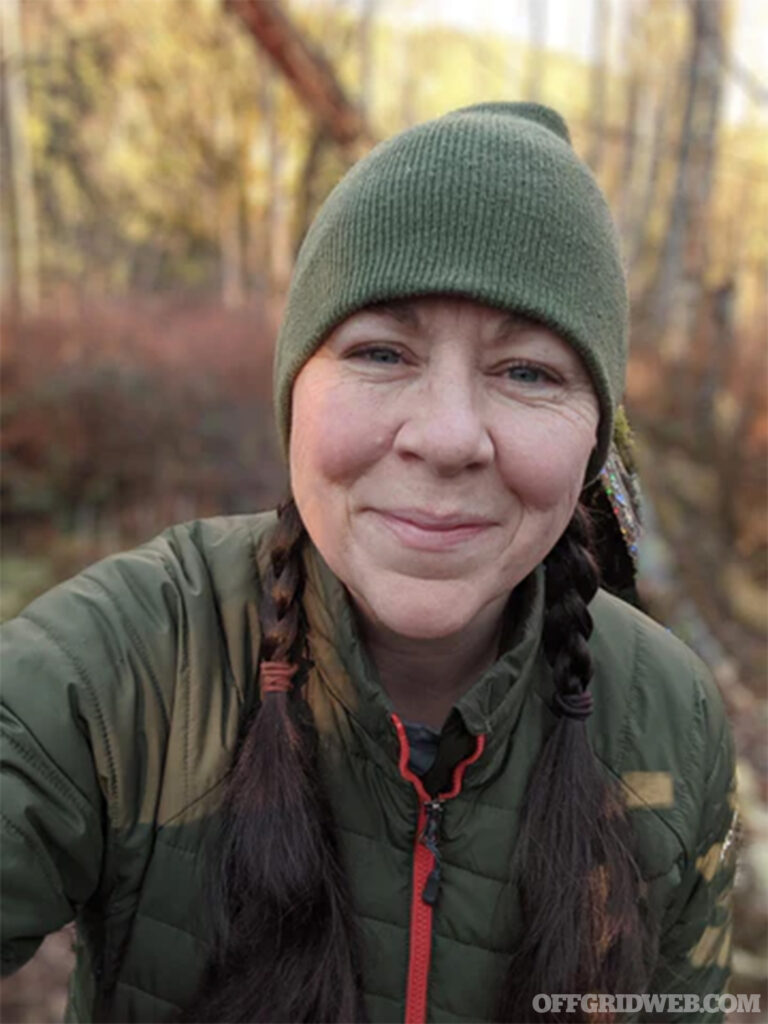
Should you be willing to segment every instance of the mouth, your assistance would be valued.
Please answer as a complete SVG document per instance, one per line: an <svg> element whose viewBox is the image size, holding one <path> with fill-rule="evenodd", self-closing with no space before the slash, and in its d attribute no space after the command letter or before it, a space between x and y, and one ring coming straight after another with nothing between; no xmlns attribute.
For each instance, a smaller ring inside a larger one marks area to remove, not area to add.
<svg viewBox="0 0 768 1024"><path fill-rule="evenodd" d="M416 549L434 551L443 551L473 541L486 533L495 525L495 521L484 517L463 514L437 515L422 510L402 509L392 510L370 509L376 518L404 545Z"/></svg>

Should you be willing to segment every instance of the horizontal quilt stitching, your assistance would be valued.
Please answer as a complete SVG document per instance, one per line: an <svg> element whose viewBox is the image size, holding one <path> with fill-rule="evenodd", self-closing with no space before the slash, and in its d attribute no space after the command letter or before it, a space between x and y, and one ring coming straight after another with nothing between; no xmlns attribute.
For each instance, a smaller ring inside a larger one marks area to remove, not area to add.
<svg viewBox="0 0 768 1024"><path fill-rule="evenodd" d="M137 985L118 979L115 985L116 988L123 988L139 992L144 995L160 1003L177 1010L183 1010L181 1006Z"/></svg>
<svg viewBox="0 0 768 1024"><path fill-rule="evenodd" d="M392 1004L397 1007L401 1006L403 1000L394 998L390 995L374 991L370 989L364 989L364 995L379 999Z"/></svg>
<svg viewBox="0 0 768 1024"><path fill-rule="evenodd" d="M458 863L447 858L443 853L442 862L444 866L449 866L459 871L465 872L476 878L482 878L488 881L496 883L500 885L507 885L509 882L509 877L501 878L477 870L473 868L467 868ZM392 849L391 843L387 840L368 836L363 833L360 833L343 825L338 825L339 832L346 832L353 836L357 836L388 848ZM400 851L409 858L409 864L412 853L411 848Z"/></svg>
<svg viewBox="0 0 768 1024"><path fill-rule="evenodd" d="M511 955L509 951L496 949L478 942L466 942L452 935L448 935L435 929L434 936L446 942L452 943L477 950L479 949L487 953L507 958Z"/></svg>
<svg viewBox="0 0 768 1024"><path fill-rule="evenodd" d="M400 924L396 922L386 920L364 911L356 910L356 916L363 919L369 920L376 923L392 927L407 933L409 930L409 926Z"/></svg>
<svg viewBox="0 0 768 1024"><path fill-rule="evenodd" d="M141 911L137 911L136 918L143 918L153 923L173 930L187 936L195 942L209 949L210 944L204 939L192 932L186 929L159 918L140 910Z"/></svg>
<svg viewBox="0 0 768 1024"><path fill-rule="evenodd" d="M162 829L158 831L157 840L159 844L168 849L171 849L186 856L194 858L199 856L199 850L194 850L171 842L162 837Z"/></svg>
<svg viewBox="0 0 768 1024"><path fill-rule="evenodd" d="M371 836L342 824L337 824L338 832L344 832L352 836L364 839L377 845L386 847L390 850L396 850L411 859L412 855L412 839L408 847L395 847L386 837Z"/></svg>
<svg viewBox="0 0 768 1024"><path fill-rule="evenodd" d="M434 998L429 998L430 1015L433 1020L436 1015L441 1014L448 1015L452 1018L464 1021L468 1024L477 1024L478 1019L476 1014L469 1016L455 1012L439 1005Z"/></svg>

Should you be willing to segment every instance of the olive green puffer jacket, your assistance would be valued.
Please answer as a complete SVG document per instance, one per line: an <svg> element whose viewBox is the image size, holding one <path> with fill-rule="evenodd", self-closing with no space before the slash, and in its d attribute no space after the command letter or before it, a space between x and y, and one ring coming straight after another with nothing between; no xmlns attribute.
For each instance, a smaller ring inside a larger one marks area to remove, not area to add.
<svg viewBox="0 0 768 1024"><path fill-rule="evenodd" d="M79 941L67 1020L160 1021L190 1001L207 954L201 872L212 817L219 808L241 718L254 699L254 675L259 653L258 580L273 514L199 521L173 528L142 548L103 561L43 596L3 628L3 970L13 971L33 954L43 936L76 918ZM365 999L371 1021L489 1021L521 924L511 865L521 803L532 764L554 719L547 706L552 682L539 648L543 602L541 569L520 585L504 638L506 654L454 706L434 770L444 776L439 842L442 874L436 903L424 902L424 886L435 861L422 842L425 794L408 774L403 732L360 642L344 591L315 550L307 550L304 604L313 661L307 692L320 736L321 768L330 792L362 937ZM651 992L717 993L727 977L730 927L727 896L733 872L733 750L720 699L701 662L673 636L627 605L601 592L592 601L595 711L588 725L596 751L608 772L624 782L653 906L663 923L662 961Z"/></svg>

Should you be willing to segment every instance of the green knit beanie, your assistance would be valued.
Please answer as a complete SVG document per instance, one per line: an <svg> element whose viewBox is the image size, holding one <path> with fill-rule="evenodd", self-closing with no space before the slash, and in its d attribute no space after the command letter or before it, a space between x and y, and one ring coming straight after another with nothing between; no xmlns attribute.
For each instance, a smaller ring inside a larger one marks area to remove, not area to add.
<svg viewBox="0 0 768 1024"><path fill-rule="evenodd" d="M333 327L363 306L379 301L433 294L461 295L503 310L520 313L548 325L573 345L589 369L601 408L598 445L588 467L587 480L596 478L608 452L615 409L622 395L627 352L627 291L616 232L606 203L589 170L573 152L566 123L554 110L536 104L497 102L470 106L414 127L377 146L348 172L322 205L300 248L276 349L274 390L278 428L285 453L290 432L291 392L296 375Z"/></svg>

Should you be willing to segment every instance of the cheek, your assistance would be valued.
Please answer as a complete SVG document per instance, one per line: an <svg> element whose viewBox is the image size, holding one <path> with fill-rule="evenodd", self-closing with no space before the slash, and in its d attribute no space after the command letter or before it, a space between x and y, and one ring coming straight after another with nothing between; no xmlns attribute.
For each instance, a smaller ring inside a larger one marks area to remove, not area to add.
<svg viewBox="0 0 768 1024"><path fill-rule="evenodd" d="M377 428L371 404L359 395L350 395L350 388L339 382L326 380L321 368L315 369L308 363L297 379L293 392L290 449L291 478L294 484L309 473L315 478L315 485L322 480L329 482L346 482L358 476L379 457L386 445L384 431Z"/></svg>
<svg viewBox="0 0 768 1024"><path fill-rule="evenodd" d="M539 429L517 430L500 449L500 468L505 483L526 506L541 510L575 505L582 488L587 464L595 441L594 435L587 424L572 424L564 431L563 424L542 420Z"/></svg>

